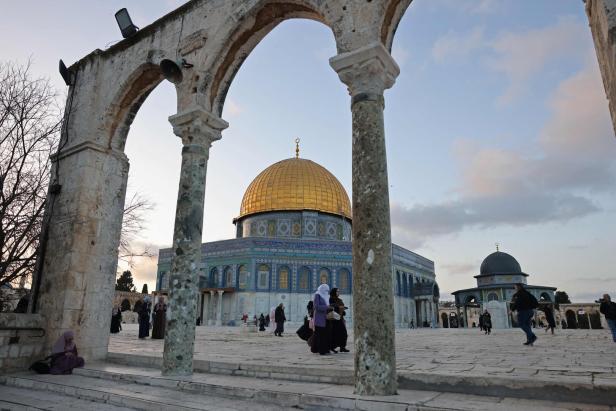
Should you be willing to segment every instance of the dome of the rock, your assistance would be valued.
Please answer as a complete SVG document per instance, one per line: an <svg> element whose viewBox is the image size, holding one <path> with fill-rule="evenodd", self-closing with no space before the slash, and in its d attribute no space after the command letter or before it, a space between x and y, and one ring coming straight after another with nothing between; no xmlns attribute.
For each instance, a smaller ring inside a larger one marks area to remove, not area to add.
<svg viewBox="0 0 616 411"><path fill-rule="evenodd" d="M240 218L250 215L266 212L302 210L310 210L337 215L351 219L351 207L348 195L342 185L333 174L320 165L310 160L298 158L290 158L273 164L260 173L250 184L243 197L240 210Z"/></svg>

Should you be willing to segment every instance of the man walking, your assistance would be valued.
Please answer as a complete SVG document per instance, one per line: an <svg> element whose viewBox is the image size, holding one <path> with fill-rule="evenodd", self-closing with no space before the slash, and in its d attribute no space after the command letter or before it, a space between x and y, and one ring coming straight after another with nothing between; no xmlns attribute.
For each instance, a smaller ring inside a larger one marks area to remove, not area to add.
<svg viewBox="0 0 616 411"><path fill-rule="evenodd" d="M612 302L610 297L608 294L604 294L600 305L600 311L605 317L612 334L613 341L616 342L616 303Z"/></svg>
<svg viewBox="0 0 616 411"><path fill-rule="evenodd" d="M524 288L522 283L515 284L516 292L512 297L511 310L513 311L517 311L517 317L520 328L526 333L527 341L523 344L532 346L537 339L537 337L533 332L531 326L531 321L534 315L534 311L538 306L538 300Z"/></svg>

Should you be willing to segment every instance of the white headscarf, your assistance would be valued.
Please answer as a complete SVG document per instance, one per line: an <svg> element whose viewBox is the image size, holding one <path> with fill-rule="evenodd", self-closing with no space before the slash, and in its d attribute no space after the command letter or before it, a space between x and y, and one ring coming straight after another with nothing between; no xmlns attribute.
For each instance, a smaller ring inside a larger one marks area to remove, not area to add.
<svg viewBox="0 0 616 411"><path fill-rule="evenodd" d="M326 284L321 284L317 289L317 290L313 297L317 295L321 296L321 297L326 304L330 303L329 302L329 286Z"/></svg>

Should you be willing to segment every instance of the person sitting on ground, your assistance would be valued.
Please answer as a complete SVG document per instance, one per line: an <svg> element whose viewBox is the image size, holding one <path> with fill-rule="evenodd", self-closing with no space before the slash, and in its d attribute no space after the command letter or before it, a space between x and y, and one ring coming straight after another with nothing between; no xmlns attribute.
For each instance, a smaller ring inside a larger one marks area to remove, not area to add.
<svg viewBox="0 0 616 411"><path fill-rule="evenodd" d="M608 294L604 294L600 305L600 311L605 317L612 334L613 341L616 343L616 303L612 302L610 297Z"/></svg>
<svg viewBox="0 0 616 411"><path fill-rule="evenodd" d="M50 374L58 375L67 374L72 374L72 370L75 368L80 368L84 366L85 362L83 358L78 356L77 348L74 342L74 332L69 330L65 332L57 339L52 348L50 368Z"/></svg>

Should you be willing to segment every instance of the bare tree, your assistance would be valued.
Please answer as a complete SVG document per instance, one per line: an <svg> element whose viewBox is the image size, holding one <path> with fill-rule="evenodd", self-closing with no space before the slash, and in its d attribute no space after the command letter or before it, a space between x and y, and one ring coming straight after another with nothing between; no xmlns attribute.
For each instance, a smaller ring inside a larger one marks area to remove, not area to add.
<svg viewBox="0 0 616 411"><path fill-rule="evenodd" d="M56 99L57 95L47 79L33 79L30 73L30 64L20 65L11 62L5 63L0 62L0 256L0 286L10 283L15 284L30 276L34 270L51 168L50 154L54 151L59 137L61 122L61 112Z"/></svg>
<svg viewBox="0 0 616 411"><path fill-rule="evenodd" d="M119 251L119 259L126 262L129 266L133 266L133 259L141 257L151 257L155 254L145 246L139 251L135 249L135 240L140 232L145 228L145 216L147 212L152 210L154 206L149 200L138 193L134 193L125 203L123 214L123 220L121 232Z"/></svg>
<svg viewBox="0 0 616 411"><path fill-rule="evenodd" d="M0 62L0 273L0 287L6 284L25 285L25 279L30 279L34 271L39 245L51 168L51 155L57 149L62 121L62 110L57 101L57 94L47 79L33 78L30 72L30 63L23 65L10 62ZM147 249L135 251L132 245L139 232L144 228L145 213L153 208L152 204L136 192L125 205L119 252L119 258L131 264L134 257L150 257L154 254Z"/></svg>

